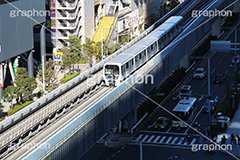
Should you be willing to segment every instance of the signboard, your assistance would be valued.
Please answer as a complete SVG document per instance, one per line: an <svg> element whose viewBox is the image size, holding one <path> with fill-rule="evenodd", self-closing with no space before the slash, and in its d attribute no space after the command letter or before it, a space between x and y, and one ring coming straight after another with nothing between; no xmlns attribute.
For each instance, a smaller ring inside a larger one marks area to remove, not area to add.
<svg viewBox="0 0 240 160"><path fill-rule="evenodd" d="M54 52L54 61L57 62L62 62L62 58L63 52Z"/></svg>

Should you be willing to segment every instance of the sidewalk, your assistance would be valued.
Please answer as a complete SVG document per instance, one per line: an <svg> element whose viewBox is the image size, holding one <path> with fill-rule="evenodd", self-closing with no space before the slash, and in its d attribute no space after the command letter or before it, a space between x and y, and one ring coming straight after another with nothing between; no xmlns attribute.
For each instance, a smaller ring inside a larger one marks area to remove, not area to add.
<svg viewBox="0 0 240 160"><path fill-rule="evenodd" d="M121 147L129 143L133 136L133 135L130 134L125 132L121 132L119 133L114 133L116 134L110 133L108 134L105 140L105 145L109 147L115 147L113 148L120 147Z"/></svg>
<svg viewBox="0 0 240 160"><path fill-rule="evenodd" d="M236 139L236 137L237 133L240 137L240 105L239 103L238 109L235 114L231 121L231 122L228 128L225 133L219 134L218 133L217 143L220 143L221 139L223 136L224 134L227 139L226 145L227 144L231 144L231 134L233 133ZM232 150L229 150L229 152L236 156L240 158L240 145L234 144L232 146ZM224 151L220 151L223 153L227 154L229 154Z"/></svg>

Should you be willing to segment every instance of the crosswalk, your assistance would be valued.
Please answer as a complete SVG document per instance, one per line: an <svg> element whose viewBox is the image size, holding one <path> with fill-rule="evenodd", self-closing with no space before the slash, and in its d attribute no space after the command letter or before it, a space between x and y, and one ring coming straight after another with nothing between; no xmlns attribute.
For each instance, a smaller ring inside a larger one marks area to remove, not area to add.
<svg viewBox="0 0 240 160"><path fill-rule="evenodd" d="M144 143L157 144L175 145L180 146L191 146L196 143L198 143L198 141L199 137L195 136L190 137L188 140L186 135L153 135L145 134L147 135L141 134L135 139L131 141L133 142L131 143L137 143L141 141Z"/></svg>

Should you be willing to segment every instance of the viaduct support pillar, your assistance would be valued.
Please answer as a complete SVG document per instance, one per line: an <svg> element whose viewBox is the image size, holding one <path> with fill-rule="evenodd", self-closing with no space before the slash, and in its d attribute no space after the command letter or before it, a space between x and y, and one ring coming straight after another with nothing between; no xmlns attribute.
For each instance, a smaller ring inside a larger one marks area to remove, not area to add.
<svg viewBox="0 0 240 160"><path fill-rule="evenodd" d="M212 36L214 36L218 37L220 35L221 29L220 19L219 16L213 24L212 27Z"/></svg>
<svg viewBox="0 0 240 160"><path fill-rule="evenodd" d="M33 51L30 51L28 55L28 75L29 77L33 77L34 76L33 72L34 74L33 69Z"/></svg>

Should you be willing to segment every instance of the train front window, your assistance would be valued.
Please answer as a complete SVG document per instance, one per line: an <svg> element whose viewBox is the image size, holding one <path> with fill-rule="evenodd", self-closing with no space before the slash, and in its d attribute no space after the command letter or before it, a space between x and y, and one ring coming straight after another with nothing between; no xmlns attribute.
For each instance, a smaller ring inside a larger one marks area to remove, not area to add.
<svg viewBox="0 0 240 160"><path fill-rule="evenodd" d="M108 78L114 78L114 79L118 78L119 74L119 67L116 65L106 65L105 68L105 76Z"/></svg>

